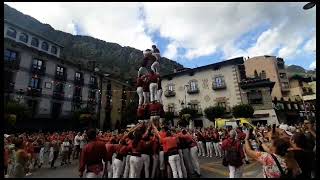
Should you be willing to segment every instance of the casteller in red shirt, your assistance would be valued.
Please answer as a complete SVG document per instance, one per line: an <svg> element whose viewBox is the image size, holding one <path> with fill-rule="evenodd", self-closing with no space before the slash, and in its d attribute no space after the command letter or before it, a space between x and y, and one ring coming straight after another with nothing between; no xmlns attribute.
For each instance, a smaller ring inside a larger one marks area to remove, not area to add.
<svg viewBox="0 0 320 180"><path fill-rule="evenodd" d="M230 136L229 138L228 138L224 140L223 141L221 147L223 151L224 149L224 151L229 149L232 145L233 143L234 145L234 147L235 145L237 150L240 154L241 159L245 158L244 157L244 154L242 146L240 140L231 138Z"/></svg>
<svg viewBox="0 0 320 180"><path fill-rule="evenodd" d="M158 83L159 77L160 76L152 71L149 75L149 78L148 76L150 83Z"/></svg>

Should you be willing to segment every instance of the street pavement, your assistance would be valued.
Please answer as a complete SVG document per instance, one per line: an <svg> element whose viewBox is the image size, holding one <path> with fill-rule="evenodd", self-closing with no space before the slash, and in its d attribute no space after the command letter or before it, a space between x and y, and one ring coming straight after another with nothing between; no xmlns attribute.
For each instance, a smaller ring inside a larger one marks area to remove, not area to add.
<svg viewBox="0 0 320 180"><path fill-rule="evenodd" d="M56 163L56 169L52 169L47 166L42 167L39 171L39 168L32 172L32 175L27 177L28 178L78 178L78 160L74 160L71 165L68 165L60 166L60 161L59 159ZM224 167L222 164L222 160L221 158L217 158L199 157L201 169L201 174L203 175L199 178L228 178L229 176L229 172L228 167ZM263 178L261 165L255 161L251 160L250 159L250 164L245 164L243 168L244 169L243 178Z"/></svg>

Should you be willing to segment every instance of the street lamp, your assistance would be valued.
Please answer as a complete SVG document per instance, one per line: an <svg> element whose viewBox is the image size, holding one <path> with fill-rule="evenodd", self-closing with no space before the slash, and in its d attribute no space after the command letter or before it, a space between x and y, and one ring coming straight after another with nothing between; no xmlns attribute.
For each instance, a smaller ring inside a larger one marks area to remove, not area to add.
<svg viewBox="0 0 320 180"><path fill-rule="evenodd" d="M310 2L308 3L303 6L304 11L305 10L307 10L312 8L317 4L313 2Z"/></svg>

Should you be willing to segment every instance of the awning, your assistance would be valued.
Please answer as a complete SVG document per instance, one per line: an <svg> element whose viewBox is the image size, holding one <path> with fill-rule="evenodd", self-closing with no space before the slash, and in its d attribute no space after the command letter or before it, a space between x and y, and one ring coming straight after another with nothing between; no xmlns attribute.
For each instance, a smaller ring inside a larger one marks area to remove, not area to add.
<svg viewBox="0 0 320 180"><path fill-rule="evenodd" d="M269 113L265 113L263 114L254 114L253 116L254 118L258 118L269 117Z"/></svg>

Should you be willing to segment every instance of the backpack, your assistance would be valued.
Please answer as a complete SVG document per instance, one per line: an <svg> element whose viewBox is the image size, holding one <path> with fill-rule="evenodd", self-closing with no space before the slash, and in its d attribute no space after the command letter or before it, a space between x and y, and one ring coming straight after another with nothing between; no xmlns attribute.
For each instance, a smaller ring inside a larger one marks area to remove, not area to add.
<svg viewBox="0 0 320 180"><path fill-rule="evenodd" d="M229 165L233 166L238 167L242 165L242 160L240 154L240 153L237 149L236 144L236 140L234 140L231 145L232 146L228 148L226 152L226 161L227 161Z"/></svg>

